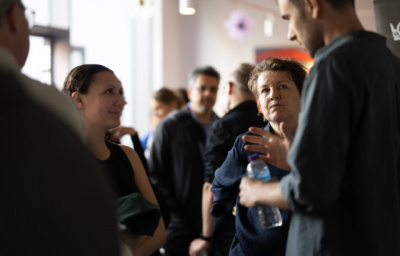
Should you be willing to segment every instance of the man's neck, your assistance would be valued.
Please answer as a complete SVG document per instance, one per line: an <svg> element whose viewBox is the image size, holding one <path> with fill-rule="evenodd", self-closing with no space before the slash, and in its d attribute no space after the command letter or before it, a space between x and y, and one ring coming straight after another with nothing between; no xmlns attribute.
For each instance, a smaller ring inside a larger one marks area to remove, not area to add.
<svg viewBox="0 0 400 256"><path fill-rule="evenodd" d="M325 25L324 23L323 31L325 31L324 37L324 41L325 45L327 45L334 40L339 37L345 34L356 31L364 30L363 26L360 21L356 14L354 9L349 8L342 12L337 11L329 12L330 18L326 20Z"/></svg>
<svg viewBox="0 0 400 256"><path fill-rule="evenodd" d="M229 104L229 110L233 109L234 108L238 105L244 102L249 101L255 101L255 100L254 96L250 95L243 95L240 97L231 97Z"/></svg>

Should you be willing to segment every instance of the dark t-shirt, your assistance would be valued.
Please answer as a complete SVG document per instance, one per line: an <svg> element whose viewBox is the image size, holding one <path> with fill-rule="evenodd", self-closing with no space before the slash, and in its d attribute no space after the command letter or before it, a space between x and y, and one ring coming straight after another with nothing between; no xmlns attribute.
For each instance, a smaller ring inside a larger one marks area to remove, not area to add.
<svg viewBox="0 0 400 256"><path fill-rule="evenodd" d="M287 159L293 170L281 180L281 191L293 211L288 238L287 255L400 255L400 69L400 62L386 46L384 37L370 32L358 31L341 36L317 52L315 56L315 63L304 85L302 95L302 111L299 117L299 124Z"/></svg>
<svg viewBox="0 0 400 256"><path fill-rule="evenodd" d="M105 167L106 172L106 176L108 179L108 183L114 194L119 197L135 192L140 192L135 182L133 169L128 158L122 148L118 145L112 142L105 140L106 144L110 151L110 157L106 160L99 160Z"/></svg>

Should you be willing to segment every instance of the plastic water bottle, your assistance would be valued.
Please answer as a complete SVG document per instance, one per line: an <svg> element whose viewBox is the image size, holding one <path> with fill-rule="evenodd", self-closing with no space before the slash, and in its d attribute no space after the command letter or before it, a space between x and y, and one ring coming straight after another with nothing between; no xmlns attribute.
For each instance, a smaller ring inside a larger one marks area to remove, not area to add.
<svg viewBox="0 0 400 256"><path fill-rule="evenodd" d="M258 154L254 154L249 156L248 156L247 175L249 177L260 180L267 180L271 179L269 168L265 162L258 158ZM263 228L270 228L277 227L282 225L282 218L279 209L276 207L262 206L257 207L259 219Z"/></svg>

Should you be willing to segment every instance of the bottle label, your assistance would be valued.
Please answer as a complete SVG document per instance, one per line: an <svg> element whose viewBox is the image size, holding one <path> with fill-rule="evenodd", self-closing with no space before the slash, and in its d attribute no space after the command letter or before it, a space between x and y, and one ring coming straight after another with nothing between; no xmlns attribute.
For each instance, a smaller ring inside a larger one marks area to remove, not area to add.
<svg viewBox="0 0 400 256"><path fill-rule="evenodd" d="M254 174L254 178L260 180L269 180L271 177L269 170L266 167L264 170L257 172Z"/></svg>

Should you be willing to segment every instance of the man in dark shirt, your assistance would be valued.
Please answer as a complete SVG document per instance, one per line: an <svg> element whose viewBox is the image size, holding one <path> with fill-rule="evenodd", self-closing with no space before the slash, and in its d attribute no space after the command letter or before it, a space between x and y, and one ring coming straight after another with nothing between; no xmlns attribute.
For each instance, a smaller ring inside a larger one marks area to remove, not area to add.
<svg viewBox="0 0 400 256"><path fill-rule="evenodd" d="M205 176L203 188L202 211L203 225L201 237L192 241L190 249L190 255L195 255L201 251L208 250L210 256L223 255L228 255L230 246L235 233L235 229L234 216L224 216L219 218L216 226L216 220L210 213L213 203L213 194L210 189L216 169L220 167L233 145L236 138L239 134L247 132L250 126L262 127L266 125L258 111L254 96L248 88L247 84L250 73L255 66L247 63L242 63L238 67L232 74L230 80L227 84L224 92L227 102L227 108L229 111L224 117L214 123L207 134L205 154Z"/></svg>
<svg viewBox="0 0 400 256"><path fill-rule="evenodd" d="M385 37L364 30L355 12L353 0L278 0L282 18L289 20L289 38L299 42L315 60L314 65L303 87L301 111L297 130L292 142L286 163L281 145L287 143L266 132L251 128L254 133L268 137L269 141L260 137L244 137L245 141L259 144L247 146L247 150L269 153L262 159L284 168L290 168L291 172L279 182L262 183L248 178L242 179L240 197L240 203L248 207L265 204L293 210L290 226L286 254L292 255L400 255L400 62L386 46Z"/></svg>
<svg viewBox="0 0 400 256"><path fill-rule="evenodd" d="M151 182L159 191L167 205L168 209L162 209L164 215L166 210L170 212L170 220L167 226L167 240L164 246L166 256L173 256L188 255L189 246L191 241L198 236L201 231L201 196L204 173L204 146L206 134L213 122L219 119L212 109L216 100L219 82L219 73L212 67L197 68L190 74L188 93L190 101L185 108L170 113L157 127L155 132L149 160L149 171L148 175Z"/></svg>

